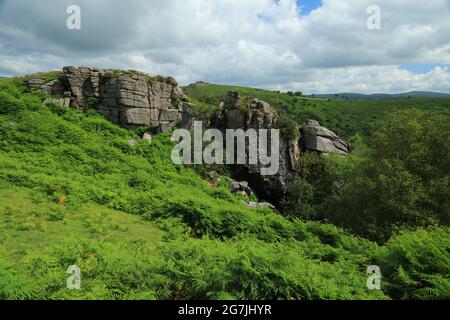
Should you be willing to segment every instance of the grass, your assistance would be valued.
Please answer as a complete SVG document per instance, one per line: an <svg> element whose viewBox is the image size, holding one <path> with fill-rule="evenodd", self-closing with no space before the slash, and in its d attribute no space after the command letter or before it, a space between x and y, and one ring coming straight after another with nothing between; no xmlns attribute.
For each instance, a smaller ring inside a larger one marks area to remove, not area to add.
<svg viewBox="0 0 450 320"><path fill-rule="evenodd" d="M163 232L153 223L145 220L141 217L106 208L93 203L85 204L75 210L61 204L57 204L41 197L36 197L30 189L18 187L2 183L0 193L0 225L2 230L10 230L2 234L1 243L7 254L6 259L19 260L27 254L41 252L54 243L62 243L66 238L92 239L117 244L129 241L142 241L156 247L161 241Z"/></svg>
<svg viewBox="0 0 450 320"><path fill-rule="evenodd" d="M45 84L46 83L58 79L59 76L63 74L62 73L61 71L51 71L47 72L41 72L23 76L22 78L25 80L36 79L43 79Z"/></svg>

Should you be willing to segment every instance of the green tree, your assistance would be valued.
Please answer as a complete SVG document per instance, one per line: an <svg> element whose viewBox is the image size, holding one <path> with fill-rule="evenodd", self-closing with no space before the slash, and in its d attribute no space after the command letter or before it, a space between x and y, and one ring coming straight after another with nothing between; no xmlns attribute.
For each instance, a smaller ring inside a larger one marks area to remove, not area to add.
<svg viewBox="0 0 450 320"><path fill-rule="evenodd" d="M450 163L449 143L450 139L449 112L439 113L414 110L405 110L391 114L379 123L377 132L368 140L372 150L361 157L358 165L349 176L338 178L342 186L336 195L327 199L326 217L336 224L341 225L363 236L380 241L387 241L392 234L398 230L405 228L425 227L431 225L449 225L449 208L450 190L448 170Z"/></svg>

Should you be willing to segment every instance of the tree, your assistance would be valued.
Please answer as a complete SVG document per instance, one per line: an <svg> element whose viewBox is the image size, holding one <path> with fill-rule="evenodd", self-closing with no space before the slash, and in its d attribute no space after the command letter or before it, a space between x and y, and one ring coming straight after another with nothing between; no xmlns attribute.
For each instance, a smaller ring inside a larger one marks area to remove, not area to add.
<svg viewBox="0 0 450 320"><path fill-rule="evenodd" d="M448 169L450 165L449 143L450 139L450 112L441 113L412 110L403 110L389 115L379 123L377 132L369 139L371 150L364 157L343 185L336 196L329 199L326 215L332 221L368 238L384 242L399 229L422 227L439 224L448 225L450 212L449 207L450 189Z"/></svg>

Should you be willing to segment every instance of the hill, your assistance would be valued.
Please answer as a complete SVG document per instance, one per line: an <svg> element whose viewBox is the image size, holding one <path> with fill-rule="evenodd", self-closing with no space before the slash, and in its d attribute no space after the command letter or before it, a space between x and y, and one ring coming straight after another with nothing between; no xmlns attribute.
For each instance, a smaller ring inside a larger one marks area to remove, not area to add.
<svg viewBox="0 0 450 320"><path fill-rule="evenodd" d="M319 94L313 96L323 99L347 99L368 100L403 99L428 98L450 98L450 94L436 92L420 91L414 91L410 92L397 94L370 94L348 93L324 94Z"/></svg>
<svg viewBox="0 0 450 320"><path fill-rule="evenodd" d="M414 108L422 110L441 110L450 108L450 97L444 98L437 98L433 97L427 98L420 97L413 99L399 97L395 98L388 96L382 100L375 99L353 100L324 99L319 96L312 98L254 88L210 84L201 82L184 87L187 94L191 97L202 102L213 104L218 104L224 95L230 90L239 92L241 95L255 97L266 101L285 113L292 119L298 123L304 123L309 119L313 119L317 120L324 126L335 132L340 136L344 138L348 138L356 134L360 134L366 136L373 132L375 122L380 119L387 113L393 112L399 110Z"/></svg>

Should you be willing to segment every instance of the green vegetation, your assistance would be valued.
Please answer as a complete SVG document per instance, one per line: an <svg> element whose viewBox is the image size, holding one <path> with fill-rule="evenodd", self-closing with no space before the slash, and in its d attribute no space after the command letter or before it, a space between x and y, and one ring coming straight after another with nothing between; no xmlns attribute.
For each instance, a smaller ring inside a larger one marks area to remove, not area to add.
<svg viewBox="0 0 450 320"><path fill-rule="evenodd" d="M276 127L280 130L280 135L285 138L290 139L296 139L300 138L299 124L287 116L285 115L281 115L278 119L276 123Z"/></svg>
<svg viewBox="0 0 450 320"><path fill-rule="evenodd" d="M114 70L112 74L112 78L117 79L123 75L123 71L118 69L116 70Z"/></svg>
<svg viewBox="0 0 450 320"><path fill-rule="evenodd" d="M329 222L343 227L368 239L384 242L401 229L439 225L449 226L450 222L450 178L448 170L450 166L450 111L434 112L411 109L392 113L378 123L377 132L367 139L368 147L359 139L354 140L354 152L347 158L332 156L325 158L317 155L307 154L303 156L304 177L294 188L283 204L286 214L304 219L312 219Z"/></svg>
<svg viewBox="0 0 450 320"><path fill-rule="evenodd" d="M209 103L203 102L190 98L188 100L190 107L189 113L193 118L201 120L209 120L213 117L215 113L219 111L219 104L214 105Z"/></svg>
<svg viewBox="0 0 450 320"><path fill-rule="evenodd" d="M51 71L47 72L41 72L28 75L21 77L25 80L36 79L43 79L44 83L47 83L57 79L62 75L62 71Z"/></svg>
<svg viewBox="0 0 450 320"><path fill-rule="evenodd" d="M44 107L45 94L25 91L20 79L0 79L0 299L323 299L442 299L449 298L449 228L439 227L409 231L394 236L384 246L351 234L335 226L295 219L295 213L286 218L269 209L251 209L230 193L224 179L217 187L211 186L193 169L172 164L170 157L172 145L168 135L157 136L150 147L145 140L134 146L127 144L130 138L139 139L137 135L107 121L93 110L66 109L55 104ZM377 263L384 271L382 291L366 289L366 266ZM67 267L78 264L82 272L81 290L66 289ZM429 183L439 183L439 174L429 170ZM383 145L384 130L380 130L379 142ZM418 150L422 152L425 162L427 150Z"/></svg>
<svg viewBox="0 0 450 320"><path fill-rule="evenodd" d="M305 123L309 119L313 119L317 120L324 126L334 131L340 136L344 138L348 138L358 134L366 136L370 134L376 130L376 122L381 119L385 114L393 111L413 108L421 110L433 110L440 111L450 107L450 99L443 98L423 99L364 100L331 100L308 98L293 93L289 94L259 89L234 86L228 86L203 83L198 83L185 87L186 93L191 97L197 100L217 105L223 97L229 91L238 91L242 96L253 97L266 101L283 113L289 116L290 119L300 124Z"/></svg>

